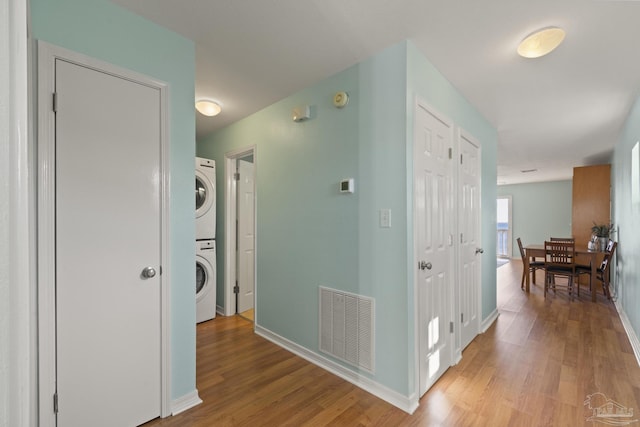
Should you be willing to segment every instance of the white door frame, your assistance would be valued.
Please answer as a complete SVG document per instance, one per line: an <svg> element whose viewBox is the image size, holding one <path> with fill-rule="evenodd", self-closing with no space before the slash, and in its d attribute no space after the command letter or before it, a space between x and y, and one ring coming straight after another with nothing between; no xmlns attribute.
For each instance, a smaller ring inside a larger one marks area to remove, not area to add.
<svg viewBox="0 0 640 427"><path fill-rule="evenodd" d="M482 240L481 218L482 212L482 171L481 167L482 161L482 147L480 141L468 132L460 127L457 127L456 136L457 157L461 155L462 140L465 139L478 148L479 177L478 194L478 215L475 219L476 223L478 249L483 247ZM476 327L475 326L476 336L481 332L482 312L482 263L480 259L478 266L476 281L478 285L478 293ZM459 204L461 189L461 178L462 170L459 162L455 162L455 170L454 174L456 177L455 194L456 211L459 212ZM456 273L456 294L456 301L455 324L461 324L456 320L461 318L461 306L459 302L460 294L460 279L461 274L458 270ZM462 358L461 337L461 328L454 328L456 335L456 364ZM459 240L457 238L453 240L456 247L456 265L461 265L460 260L462 256ZM458 216L456 223L456 236L460 236L460 217ZM478 254L478 256L483 256L483 254Z"/></svg>
<svg viewBox="0 0 640 427"><path fill-rule="evenodd" d="M246 147L230 151L225 154L224 168L225 192L225 245L224 252L225 256L224 299L224 316L230 316L235 314L235 294L233 291L237 279L236 274L236 248L237 232L236 228L237 206L237 183L234 176L236 172L236 165L237 159L252 155L254 156L254 177L257 177L257 148L254 144ZM254 273L256 270L257 236L257 215L254 215L254 239ZM254 274L254 319L254 326L257 319L257 306L256 301L257 297L257 275ZM254 189L254 212L257 212L257 184Z"/></svg>
<svg viewBox="0 0 640 427"><path fill-rule="evenodd" d="M41 427L57 425L52 403L56 385L55 261L55 117L52 106L52 100L55 89L55 60L60 59L158 89L160 93L161 115L160 145L161 157L161 181L160 185L161 199L161 264L162 268L160 289L161 299L161 370L160 375L161 393L160 416L165 417L171 415L170 312L170 249L169 150L168 85L163 82L63 48L39 41L38 46L38 91L37 96L38 150L38 197L37 201L38 245L38 337L39 357L38 361L39 375L39 421Z"/></svg>
<svg viewBox="0 0 640 427"><path fill-rule="evenodd" d="M37 356L36 337L35 290L35 237L35 208L33 195L35 175L33 171L34 154L31 146L33 139L31 87L32 79L30 72L32 50L28 38L29 9L27 1L9 0L4 13L0 13L0 31L3 40L8 40L0 49L4 70L0 72L0 94L6 102L7 108L0 112L0 150L3 154L0 169L0 181L9 184L0 190L0 213L9 221L0 220L3 237L2 252L7 251L8 257L1 261L0 288L9 295L7 300L2 302L2 323L0 327L1 345L8 345L3 351L9 358L2 360L3 368L8 367L0 376L7 380L6 397L0 405L0 424L23 427L36 425L37 373L34 360Z"/></svg>

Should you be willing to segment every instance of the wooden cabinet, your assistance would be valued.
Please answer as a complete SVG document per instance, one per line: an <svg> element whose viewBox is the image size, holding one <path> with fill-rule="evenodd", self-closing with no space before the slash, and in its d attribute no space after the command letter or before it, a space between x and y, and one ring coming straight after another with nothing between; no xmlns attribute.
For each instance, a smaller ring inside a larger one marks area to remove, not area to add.
<svg viewBox="0 0 640 427"><path fill-rule="evenodd" d="M611 220L610 195L611 167L610 164L591 166L579 167L573 168L572 202L572 234L575 240L576 247L586 247L591 235L591 228L595 223L600 224L609 224Z"/></svg>

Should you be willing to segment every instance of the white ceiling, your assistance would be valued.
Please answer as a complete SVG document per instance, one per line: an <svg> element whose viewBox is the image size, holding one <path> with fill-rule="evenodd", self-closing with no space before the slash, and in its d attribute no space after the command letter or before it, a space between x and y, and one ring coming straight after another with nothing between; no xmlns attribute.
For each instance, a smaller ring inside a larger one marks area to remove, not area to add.
<svg viewBox="0 0 640 427"><path fill-rule="evenodd" d="M196 136L200 137L249 115L405 39L409 39L488 120L498 131L498 184L571 179L572 167L607 162L640 86L640 0L496 0L474 1L451 0L195 0L111 0L196 42L196 96L217 99L223 104L223 113L210 119L197 113ZM516 55L517 44L531 32L546 26L561 26L567 33L564 43L548 56L537 59L524 59Z"/></svg>

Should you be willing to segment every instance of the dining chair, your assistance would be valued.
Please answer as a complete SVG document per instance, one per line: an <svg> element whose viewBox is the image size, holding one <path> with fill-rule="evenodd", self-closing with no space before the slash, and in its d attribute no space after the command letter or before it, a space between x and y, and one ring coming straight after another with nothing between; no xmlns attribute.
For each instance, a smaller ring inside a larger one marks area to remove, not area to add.
<svg viewBox="0 0 640 427"><path fill-rule="evenodd" d="M572 237L551 237L548 239L552 242L575 242L575 239ZM579 282L578 285L579 287Z"/></svg>
<svg viewBox="0 0 640 427"><path fill-rule="evenodd" d="M601 281L604 295L610 300L611 299L611 295L609 287L610 283L610 266L617 247L617 243L610 239L605 251L602 262L596 271L596 275L595 279ZM587 274L591 277L591 266L584 265L580 265L576 267L577 274ZM593 289L591 289L592 293Z"/></svg>
<svg viewBox="0 0 640 427"><path fill-rule="evenodd" d="M521 283L521 289L524 289L524 285L526 276L526 274L532 274L532 281L535 286L535 271L539 269L544 270L544 261L538 261L534 258L529 261L529 271L525 273L525 269L524 267L526 259L526 255L520 238L518 236L517 241L522 259L523 263L523 271Z"/></svg>
<svg viewBox="0 0 640 427"><path fill-rule="evenodd" d="M615 248L617 245L617 243L610 239L609 240L605 250L606 252L610 252L612 256L615 249Z"/></svg>
<svg viewBox="0 0 640 427"><path fill-rule="evenodd" d="M573 290L574 280L577 275L576 271L575 256L575 243L572 241L545 241L544 247L545 249L545 259L544 263L545 269L545 281L544 294L545 298L549 289L552 287L555 293L557 287L562 286L556 282L556 277L564 277L568 280L566 286L571 297ZM579 296L579 286L577 290Z"/></svg>

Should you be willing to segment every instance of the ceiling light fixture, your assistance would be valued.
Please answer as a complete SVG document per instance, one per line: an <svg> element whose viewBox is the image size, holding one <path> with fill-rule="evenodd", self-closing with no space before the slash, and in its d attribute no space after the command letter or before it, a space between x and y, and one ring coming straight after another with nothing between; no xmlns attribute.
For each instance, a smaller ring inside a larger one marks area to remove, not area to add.
<svg viewBox="0 0 640 427"><path fill-rule="evenodd" d="M221 112L222 108L220 104L212 100L206 99L197 100L195 106L197 110L202 114L210 117L218 115Z"/></svg>
<svg viewBox="0 0 640 427"><path fill-rule="evenodd" d="M556 27L547 27L533 33L526 37L519 45L517 51L520 56L527 58L537 58L545 55L549 53L559 46L565 37L565 32L563 29Z"/></svg>

